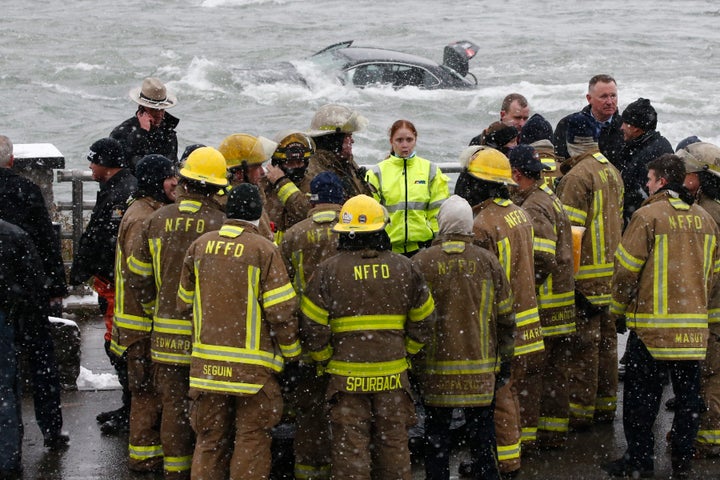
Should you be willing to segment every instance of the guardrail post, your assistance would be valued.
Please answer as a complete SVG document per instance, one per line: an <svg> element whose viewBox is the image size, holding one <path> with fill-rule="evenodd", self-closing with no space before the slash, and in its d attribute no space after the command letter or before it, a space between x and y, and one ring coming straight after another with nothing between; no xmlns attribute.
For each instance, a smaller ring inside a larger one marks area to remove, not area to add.
<svg viewBox="0 0 720 480"><path fill-rule="evenodd" d="M83 211L93 207L84 202L84 189L83 182L91 180L90 172L79 170L62 170L57 172L57 182L72 182L72 199L68 209L71 210L72 222L72 233L73 253L77 252L79 247L79 242L84 230L84 224ZM67 204L64 201L59 203L61 209L66 209Z"/></svg>

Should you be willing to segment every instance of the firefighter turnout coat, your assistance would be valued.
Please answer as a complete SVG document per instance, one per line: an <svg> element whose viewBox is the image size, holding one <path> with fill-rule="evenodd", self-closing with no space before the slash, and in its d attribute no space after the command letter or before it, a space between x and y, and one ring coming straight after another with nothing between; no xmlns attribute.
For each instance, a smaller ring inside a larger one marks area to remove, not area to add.
<svg viewBox="0 0 720 480"><path fill-rule="evenodd" d="M701 360L705 359L708 337L708 298L717 284L720 271L720 251L717 247L718 227L713 218L701 207L687 204L671 191L663 190L649 197L633 215L615 255L615 272L613 276L611 313L626 316L628 328L635 331L655 360ZM684 272L694 272L690 276Z"/></svg>
<svg viewBox="0 0 720 480"><path fill-rule="evenodd" d="M148 196L133 200L124 215L119 226L116 250L115 273L115 306L111 345L111 350L121 357L127 347L138 341L149 337L152 329L152 318L148 313L151 309L150 304L144 307L138 297L138 292L128 287L125 280L129 273L129 267L127 261L127 253L137 251L143 239L144 222L147 217L165 204L154 199Z"/></svg>
<svg viewBox="0 0 720 480"><path fill-rule="evenodd" d="M285 358L295 358L301 354L296 313L297 298L290 282L279 252L272 242L262 237L252 224L229 218L220 230L206 233L191 244L186 254L178 291L178 309L188 311L192 306L193 320L192 351L190 375L190 393L194 390L235 395L251 395L257 393L273 374L282 371Z"/></svg>
<svg viewBox="0 0 720 480"><path fill-rule="evenodd" d="M535 277L533 259L533 228L527 213L508 199L490 198L473 207L475 241L481 246L495 253L508 277L513 292L522 292L514 295L514 309L516 325L515 346L514 356L518 356L544 350L535 289Z"/></svg>
<svg viewBox="0 0 720 480"><path fill-rule="evenodd" d="M269 218L275 227L276 238L280 235L280 241L284 232L293 225L305 219L311 207L309 196L311 179L305 176L297 185L287 177L282 177L274 185L265 177L260 179L258 186L264 192L264 201L263 210L267 212Z"/></svg>
<svg viewBox="0 0 720 480"><path fill-rule="evenodd" d="M576 289L581 293L595 306L607 306L610 301L610 285L613 273L613 256L621 237L623 226L622 214L624 187L619 171L596 149L568 159L560 169L565 172L556 189L557 195L563 205L572 225L581 226L586 228L582 241L579 273L575 274Z"/></svg>
<svg viewBox="0 0 720 480"><path fill-rule="evenodd" d="M538 180L534 186L523 192L513 193L513 201L525 211L532 222L534 235L533 242L536 280L541 279L537 286L537 298L543 337L569 335L575 331L575 318L572 237L571 226L562 204L549 187L542 180Z"/></svg>
<svg viewBox="0 0 720 480"><path fill-rule="evenodd" d="M474 244L472 235L450 234L437 238L431 247L423 250L413 257L413 262L423 274L435 299L437 318L433 337L426 347L420 373L423 402L428 405L440 407L483 407L491 404L495 388L495 373L499 371L501 361L509 361L513 353L514 314L512 308L513 299L508 280L498 260L488 251Z"/></svg>
<svg viewBox="0 0 720 480"><path fill-rule="evenodd" d="M328 258L337 254L338 234L331 229L337 223L341 206L336 204L319 204L310 210L308 218L292 226L286 231L280 246L287 270L297 294L302 294L309 279L318 265Z"/></svg>
<svg viewBox="0 0 720 480"><path fill-rule="evenodd" d="M706 359L702 364L702 382L701 391L707 410L701 414L701 421L696 442L696 451L700 454L714 455L720 453L720 289L715 289L709 299L708 313L709 335ZM712 217L720 227L720 201L703 194L701 189L697 196L696 204L704 208Z"/></svg>
<svg viewBox="0 0 720 480"><path fill-rule="evenodd" d="M308 285L301 302L303 320L303 335L314 361L327 363L326 370L331 376L328 397L336 391L361 394L404 389L410 392L407 372L409 365L408 355L417 354L430 337L435 316L433 298L421 274L409 259L391 252L367 249L355 251L343 251L319 265Z"/></svg>
<svg viewBox="0 0 720 480"><path fill-rule="evenodd" d="M357 165L353 158L347 159L342 159L331 151L318 149L310 159L308 167L306 171L305 177L310 181L321 172L328 171L335 173L340 179L343 185L345 196L344 201L354 196L361 194L371 195L371 189L365 181L365 173L364 168Z"/></svg>
<svg viewBox="0 0 720 480"><path fill-rule="evenodd" d="M150 312L153 318L151 352L153 361L173 365L189 366L191 346L191 312L179 312L176 300L181 271L187 249L192 242L204 233L219 229L226 218L217 202L211 198L200 194L183 193L174 204L167 205L154 212L146 221L142 239L137 249L128 253L129 279L138 293L138 297L144 305L153 306Z"/></svg>

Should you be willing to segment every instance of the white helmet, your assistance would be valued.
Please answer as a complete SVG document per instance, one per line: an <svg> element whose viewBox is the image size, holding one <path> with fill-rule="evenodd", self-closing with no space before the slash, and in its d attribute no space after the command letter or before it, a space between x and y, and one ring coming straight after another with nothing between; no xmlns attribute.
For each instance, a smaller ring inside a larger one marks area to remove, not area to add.
<svg viewBox="0 0 720 480"><path fill-rule="evenodd" d="M306 133L312 137L316 137L323 136L335 133L351 133L362 130L367 126L368 120L363 116L345 106L334 104L328 104L321 107L315 114L312 120L309 131Z"/></svg>

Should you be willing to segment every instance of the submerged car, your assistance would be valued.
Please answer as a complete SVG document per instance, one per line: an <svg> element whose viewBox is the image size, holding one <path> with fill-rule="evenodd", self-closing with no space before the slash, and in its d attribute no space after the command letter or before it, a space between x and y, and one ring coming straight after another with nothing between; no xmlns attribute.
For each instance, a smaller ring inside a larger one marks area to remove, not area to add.
<svg viewBox="0 0 720 480"><path fill-rule="evenodd" d="M469 89L477 86L477 79L469 70L469 60L473 58L478 50L478 46L468 40L451 43L444 48L443 63L439 64L431 60L415 55L379 48L353 46L353 41L345 41L327 47L311 56L310 60L317 64L323 70L335 72L342 83L346 85L353 85L360 88L377 85L389 85L395 88L410 86L426 89Z"/></svg>

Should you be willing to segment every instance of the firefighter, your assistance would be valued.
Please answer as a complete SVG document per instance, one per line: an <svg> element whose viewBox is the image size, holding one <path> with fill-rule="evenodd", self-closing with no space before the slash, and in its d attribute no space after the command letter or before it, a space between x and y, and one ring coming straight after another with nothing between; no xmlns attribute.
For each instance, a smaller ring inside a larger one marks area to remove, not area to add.
<svg viewBox="0 0 720 480"><path fill-rule="evenodd" d="M128 283L146 309L146 313L152 317L151 356L155 370L155 387L162 401L161 439L164 455L164 479L169 480L189 480L194 443L193 433L189 423L187 398L189 375L192 325L190 312L179 312L176 300L181 271L187 247L203 233L219 229L226 218L215 196L219 189L228 185L225 160L220 152L210 146L195 149L187 158L179 172L180 194L175 203L160 208L146 219L141 242L128 255Z"/></svg>
<svg viewBox="0 0 720 480"><path fill-rule="evenodd" d="M152 384L152 367L150 353L150 334L152 327L152 319L146 312L134 290L127 288L125 279L128 274L127 253L133 251L142 240L144 220L160 207L174 202L177 183L176 169L170 159L154 154L145 157L138 162L135 169L138 187L120 224L116 251L115 274L115 304L111 343L110 349L117 355L127 357L128 383L131 395L128 447L129 457L128 467L134 471L161 471L163 454L159 431L160 405L159 397Z"/></svg>
<svg viewBox="0 0 720 480"><path fill-rule="evenodd" d="M463 410L468 432L467 445L471 453L473 471L478 473L477 478L488 479L499 479L493 416L495 388L508 381L514 344L513 334L514 330L513 300L507 277L497 258L485 249L473 244L473 215L470 205L459 196L453 195L441 207L438 215L439 233L432 246L413 256L413 263L420 269L429 285L436 305L437 317L433 339L426 347L426 352L419 376L423 403L425 407L425 464L426 478L430 480L450 479L449 469L451 445L450 427L454 407Z"/></svg>
<svg viewBox="0 0 720 480"><path fill-rule="evenodd" d="M328 104L319 108L313 117L310 127L307 133L315 141L317 149L310 159L306 174L310 180L323 171L330 171L336 174L342 182L345 193L345 200L359 194L371 195L372 190L365 180L366 169L358 166L354 159L352 148L354 142L353 134L366 128L368 121L365 117L345 106L333 104Z"/></svg>
<svg viewBox="0 0 720 480"><path fill-rule="evenodd" d="M547 167L542 173L542 177L546 186L554 191L561 173L559 167L564 159L555 153L555 149L552 142L553 136L553 129L551 124L539 113L534 113L527 121L523 127L518 140L518 144L524 144L533 146L540 157L540 161Z"/></svg>
<svg viewBox="0 0 720 480"><path fill-rule="evenodd" d="M705 359L708 339L708 299L717 291L720 268L719 229L711 215L695 204L693 196L683 187L685 168L681 158L667 153L648 163L647 186L650 196L633 215L615 253L610 312L616 317L618 333L631 329L627 340L623 401L623 424L627 447L623 457L602 466L612 477L651 477L654 472L654 441L653 428L659 409L664 385L669 377L676 395L676 406L670 440L672 478L690 478L693 449L703 404L700 392L701 378L700 361Z"/></svg>
<svg viewBox="0 0 720 480"><path fill-rule="evenodd" d="M702 378L701 391L707 411L701 412L701 421L695 445L696 457L708 457L720 455L720 318L717 314L720 307L720 298L715 297L710 299L709 327L710 331L706 360L702 364ZM720 226L720 147L706 142L696 142L678 150L677 155L685 162L686 174L684 185L696 199L696 204L702 207L712 216L716 223Z"/></svg>
<svg viewBox="0 0 720 480"><path fill-rule="evenodd" d="M569 220L560 201L546 183L542 173L550 168L544 164L535 148L529 145L519 145L510 150L509 157L513 179L518 185L510 188L512 201L525 211L533 224L534 239L533 244L536 292L546 354L542 370L542 389L538 398L528 395L521 398L523 438L523 450L539 441L544 448L556 448L564 445L569 429L569 403L565 357L568 350L570 337L575 331L575 321L572 234Z"/></svg>
<svg viewBox="0 0 720 480"><path fill-rule="evenodd" d="M337 253L338 235L333 229L338 220L344 196L344 190L338 177L333 172L322 172L312 180L310 201L313 206L306 219L294 225L287 230L280 245L283 259L296 292L300 297L305 290L308 281L320 263ZM319 371L308 356L302 359L295 387L289 394L295 413L295 435L293 445L295 461L294 468L295 479L330 479L330 448L329 421L324 402L328 376Z"/></svg>
<svg viewBox="0 0 720 480"><path fill-rule="evenodd" d="M566 131L567 147L571 157L561 165L562 176L556 191L572 225L585 228L581 246L579 272L575 275L576 295L576 332L569 359L570 429L588 429L594 422L613 422L617 403L618 371L617 348L617 335L608 311L610 299L610 284L613 272L613 255L620 239L623 226L622 215L623 183L619 172L598 149L596 124L590 116L578 113L568 117Z"/></svg>
<svg viewBox="0 0 720 480"><path fill-rule="evenodd" d="M374 199L365 195L358 195L345 202L340 213L340 219L333 229L339 233L339 253L318 266L305 291L301 303L302 335L313 359L322 364L329 377L327 396L331 426L332 477L339 479L411 479L411 468L407 428L415 422L414 404L408 379L409 357L418 353L430 336L435 317L433 299L421 274L410 260L393 252L385 227L388 221L387 211Z"/></svg>
<svg viewBox="0 0 720 480"><path fill-rule="evenodd" d="M309 198L311 177L306 176L306 172L310 158L315 151L314 141L306 134L299 132L282 132L276 138L279 144L273 153L264 178L260 180L258 187L263 190L266 203L264 208L268 213L269 218L275 225L275 239L278 246L282 240L282 236L287 229L306 218L311 206Z"/></svg>
<svg viewBox="0 0 720 480"><path fill-rule="evenodd" d="M296 313L297 298L290 282L279 251L271 241L258 234L257 228L262 211L262 203L257 186L243 183L230 191L226 208L227 219L219 230L206 233L190 244L185 257L178 293L178 309L193 312L192 353L190 371L191 422L197 438L192 467L192 478L214 480L267 479L270 473L271 461L271 428L279 422L283 409L280 387L275 377L283 368L284 359L295 360L301 354Z"/></svg>
<svg viewBox="0 0 720 480"><path fill-rule="evenodd" d="M535 292L533 256L533 230L531 221L526 213L509 199L508 185L515 186L509 162L506 156L496 149L482 146L473 146L465 150L462 156L469 159L456 184L456 193L465 198L472 207L475 216L473 229L476 242L494 253L498 258L509 280L513 292L522 292L514 296L513 308L516 322L515 345L510 381L496 391L495 421L500 472L505 475L513 475L519 471L521 463L521 401L518 397L518 392L528 392L528 401L536 402L541 388L539 375L544 357L544 347Z"/></svg>
<svg viewBox="0 0 720 480"><path fill-rule="evenodd" d="M231 188L240 184L247 183L259 186L265 175L263 164L269 159L270 153L276 148L276 144L268 139L243 133L231 134L223 140L218 149L226 159L226 165ZM261 235L274 241L275 229L265 208L263 208L259 229ZM227 198L221 190L219 199L224 208ZM264 197L263 188L260 195Z"/></svg>

